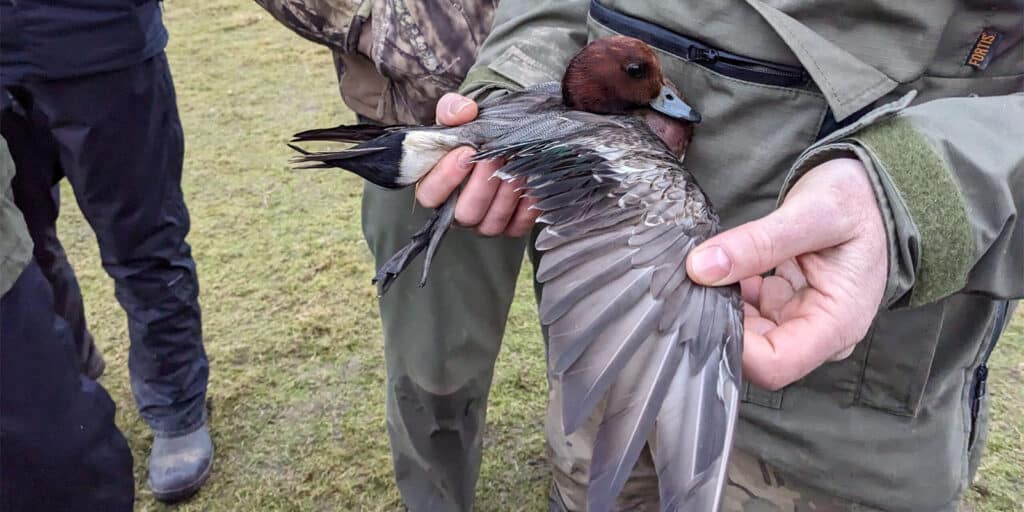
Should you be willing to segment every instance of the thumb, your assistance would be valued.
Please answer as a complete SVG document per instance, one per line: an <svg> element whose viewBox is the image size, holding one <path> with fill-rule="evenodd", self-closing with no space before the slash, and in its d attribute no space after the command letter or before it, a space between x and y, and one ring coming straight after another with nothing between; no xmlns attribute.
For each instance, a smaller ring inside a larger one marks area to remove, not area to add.
<svg viewBox="0 0 1024 512"><path fill-rule="evenodd" d="M816 200L802 200L793 194L779 209L764 217L718 234L701 244L688 255L686 265L690 278L700 284L708 286L728 285L770 271L785 261L800 255L835 246L849 239L848 234L836 228L830 219L816 211Z"/></svg>
<svg viewBox="0 0 1024 512"><path fill-rule="evenodd" d="M476 103L472 100L464 96L454 93L447 93L441 97L436 106L435 113L438 122L448 126L455 126L463 124L475 119L478 113L478 109Z"/></svg>

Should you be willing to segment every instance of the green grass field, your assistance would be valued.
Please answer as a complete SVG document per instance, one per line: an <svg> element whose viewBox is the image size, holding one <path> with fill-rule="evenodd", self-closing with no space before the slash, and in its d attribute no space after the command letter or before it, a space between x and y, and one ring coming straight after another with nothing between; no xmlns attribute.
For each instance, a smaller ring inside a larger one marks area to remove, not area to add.
<svg viewBox="0 0 1024 512"><path fill-rule="evenodd" d="M357 178L338 172L295 172L288 169L286 139L298 130L354 120L340 101L329 53L287 31L253 2L240 0L179 0L166 3L165 19L172 36L169 51L186 137L185 190L194 225L190 239L199 270L205 341L211 364L209 395L217 456L211 480L195 499L177 508L185 511L398 510L401 506L392 480L383 413L383 362L375 291L369 281L374 269L359 224L361 185ZM546 385L529 275L523 273L495 378L485 436L484 462L476 506L481 511L544 510L548 474L543 455L542 420ZM128 384L126 319L114 299L112 284L100 267L94 237L70 201L61 220L60 233L80 277L91 327L109 365L102 381L119 405L118 421L135 452L139 510L163 510L144 486L150 434L136 413ZM969 506L982 511L1023 510L1024 488L1024 316L1019 315L994 355L990 391L995 397L994 424L979 481L969 496Z"/></svg>

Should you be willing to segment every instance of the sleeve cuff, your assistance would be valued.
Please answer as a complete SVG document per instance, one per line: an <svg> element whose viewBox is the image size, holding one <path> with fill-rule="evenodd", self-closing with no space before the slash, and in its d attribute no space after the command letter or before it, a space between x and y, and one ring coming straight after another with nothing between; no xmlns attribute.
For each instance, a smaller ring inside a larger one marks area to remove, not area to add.
<svg viewBox="0 0 1024 512"><path fill-rule="evenodd" d="M505 91L522 89L517 83L486 67L479 67L471 70L467 75L458 92L463 95L479 102L495 94Z"/></svg>

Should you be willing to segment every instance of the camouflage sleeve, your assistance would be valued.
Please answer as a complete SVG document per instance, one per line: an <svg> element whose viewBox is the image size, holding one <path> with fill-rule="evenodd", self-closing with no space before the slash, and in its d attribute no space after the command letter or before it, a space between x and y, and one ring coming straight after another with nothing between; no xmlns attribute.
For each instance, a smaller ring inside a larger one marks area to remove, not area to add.
<svg viewBox="0 0 1024 512"><path fill-rule="evenodd" d="M350 29L357 18L364 19L368 16L371 3L360 0L254 0L281 23L302 37L315 43L321 44L340 52L349 53L355 48L358 30L350 36Z"/></svg>
<svg viewBox="0 0 1024 512"><path fill-rule="evenodd" d="M909 106L912 94L849 127L810 147L798 161L786 183L793 184L806 170L844 150L856 154L868 168L886 224L889 241L890 266L883 306L890 308L923 305L962 291L1008 300L1024 297L1024 147L1020 142L1024 137L1024 93L1001 96L944 98Z"/></svg>
<svg viewBox="0 0 1024 512"><path fill-rule="evenodd" d="M496 10L492 31L481 48L475 63L460 88L461 93L474 98L479 98L497 90L516 89L542 82L559 80L570 58L587 42L586 22L589 4L588 0L502 0Z"/></svg>

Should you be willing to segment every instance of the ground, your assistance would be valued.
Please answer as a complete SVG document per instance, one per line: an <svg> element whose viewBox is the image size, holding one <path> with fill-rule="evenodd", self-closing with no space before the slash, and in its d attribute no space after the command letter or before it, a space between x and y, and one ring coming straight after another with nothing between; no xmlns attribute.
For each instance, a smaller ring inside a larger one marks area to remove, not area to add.
<svg viewBox="0 0 1024 512"><path fill-rule="evenodd" d="M186 138L185 192L193 221L191 242L199 270L205 341L212 369L209 390L217 462L208 485L181 511L278 510L399 510L400 504L392 479L383 414L383 367L379 319L370 278L374 270L359 224L361 183L340 171L290 171L285 140L296 131L354 120L340 102L329 53L284 29L253 2L238 0L179 0L164 3L171 40L168 52L177 87ZM543 510L548 482L541 429L545 390L542 353L528 274L521 278L491 396L477 509L482 511ZM128 346L125 317L114 299L112 284L100 267L94 237L69 199L59 229L80 278L91 326L109 365L102 381L118 404L118 419L135 455L139 510L164 510L145 488L145 467L151 436L135 411L126 371ZM970 494L969 505L980 511L1017 511L1024 500L1024 433L1019 419L1024 411L1024 318L1020 314L994 354L990 390L995 400L993 428L979 482Z"/></svg>

